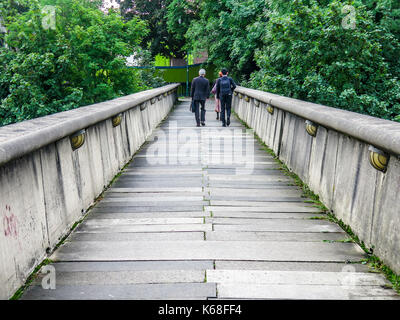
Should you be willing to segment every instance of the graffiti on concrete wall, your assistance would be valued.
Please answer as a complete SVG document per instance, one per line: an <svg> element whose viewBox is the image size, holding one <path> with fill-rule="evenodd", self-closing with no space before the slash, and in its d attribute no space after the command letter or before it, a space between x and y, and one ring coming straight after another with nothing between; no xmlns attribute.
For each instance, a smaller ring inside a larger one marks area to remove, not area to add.
<svg viewBox="0 0 400 320"><path fill-rule="evenodd" d="M3 217L3 224L4 234L6 237L10 237L17 238L18 236L17 222L17 218L11 211L11 207L7 205L5 207L6 211L5 215Z"/></svg>

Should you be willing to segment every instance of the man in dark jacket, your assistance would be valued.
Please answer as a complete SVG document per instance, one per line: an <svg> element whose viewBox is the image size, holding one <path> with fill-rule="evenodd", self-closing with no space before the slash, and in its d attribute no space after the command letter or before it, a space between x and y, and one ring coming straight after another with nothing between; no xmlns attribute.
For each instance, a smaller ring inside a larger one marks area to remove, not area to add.
<svg viewBox="0 0 400 320"><path fill-rule="evenodd" d="M205 78L206 71L202 68L199 72L199 77L193 79L191 86L191 97L194 102L195 114L195 118L197 123L197 127L200 127L200 119L201 121L201 125L205 126L205 112L206 114L205 105L206 99L208 99L210 94L210 84L209 80ZM201 105L201 120L199 114L199 105Z"/></svg>
<svg viewBox="0 0 400 320"><path fill-rule="evenodd" d="M221 69L222 77L217 80L216 92L217 96L220 100L221 106L221 116L222 126L225 127L230 125L231 108L232 102L232 95L233 91L236 87L236 85L232 78L228 77L228 71L225 69ZM225 112L227 115L227 120L225 117Z"/></svg>

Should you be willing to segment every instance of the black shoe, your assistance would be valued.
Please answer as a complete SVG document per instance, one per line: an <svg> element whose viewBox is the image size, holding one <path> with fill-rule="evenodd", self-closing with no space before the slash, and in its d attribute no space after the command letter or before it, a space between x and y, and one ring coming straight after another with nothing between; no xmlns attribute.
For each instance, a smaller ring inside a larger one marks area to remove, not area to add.
<svg viewBox="0 0 400 320"><path fill-rule="evenodd" d="M227 120L227 124L229 127L230 123L230 118L228 118Z"/></svg>
<svg viewBox="0 0 400 320"><path fill-rule="evenodd" d="M216 120L219 120L219 113L217 111L217 115Z"/></svg>
<svg viewBox="0 0 400 320"><path fill-rule="evenodd" d="M222 127L226 127L226 124L224 123L223 122Z"/></svg>
<svg viewBox="0 0 400 320"><path fill-rule="evenodd" d="M197 124L197 127L200 127L200 124Z"/></svg>
<svg viewBox="0 0 400 320"><path fill-rule="evenodd" d="M204 126L205 126L205 122L202 122L201 125Z"/></svg>

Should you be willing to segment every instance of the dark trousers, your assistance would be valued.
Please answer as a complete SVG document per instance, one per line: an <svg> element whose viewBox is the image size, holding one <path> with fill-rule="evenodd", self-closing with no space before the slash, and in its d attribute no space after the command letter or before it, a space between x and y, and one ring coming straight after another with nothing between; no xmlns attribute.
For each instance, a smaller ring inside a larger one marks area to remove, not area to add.
<svg viewBox="0 0 400 320"><path fill-rule="evenodd" d="M205 122L205 112L206 114L205 105L205 100L196 100L194 101L195 113L195 117L197 124L200 124L200 111L199 109L201 104L201 122Z"/></svg>
<svg viewBox="0 0 400 320"><path fill-rule="evenodd" d="M220 118L223 124L226 124L226 118L230 121L231 112L232 100L232 95L222 95L220 100L221 104L221 118ZM226 115L226 117L225 118L225 113Z"/></svg>

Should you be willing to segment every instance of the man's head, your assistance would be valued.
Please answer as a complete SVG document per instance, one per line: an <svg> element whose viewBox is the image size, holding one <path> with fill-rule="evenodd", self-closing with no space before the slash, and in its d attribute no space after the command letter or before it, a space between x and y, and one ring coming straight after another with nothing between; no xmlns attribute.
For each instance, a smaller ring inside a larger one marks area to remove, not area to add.
<svg viewBox="0 0 400 320"><path fill-rule="evenodd" d="M227 69L223 68L221 71L222 75L228 75L228 73Z"/></svg>
<svg viewBox="0 0 400 320"><path fill-rule="evenodd" d="M200 69L199 71L199 75L204 77L206 73L205 69Z"/></svg>

